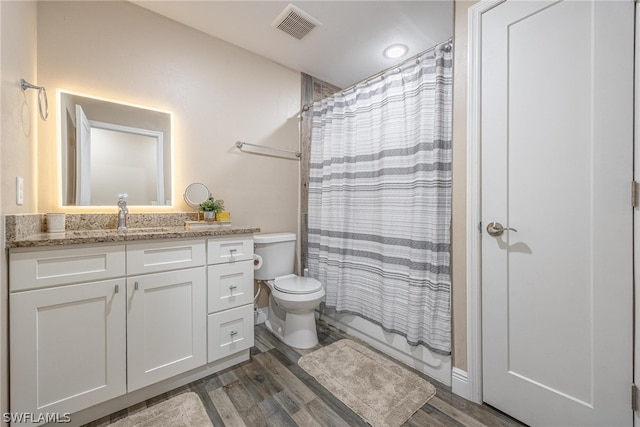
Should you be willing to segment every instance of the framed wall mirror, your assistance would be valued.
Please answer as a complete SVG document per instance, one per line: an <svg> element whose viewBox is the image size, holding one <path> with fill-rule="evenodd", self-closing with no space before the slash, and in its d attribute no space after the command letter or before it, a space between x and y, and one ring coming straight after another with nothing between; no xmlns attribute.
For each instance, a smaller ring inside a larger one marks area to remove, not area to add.
<svg viewBox="0 0 640 427"><path fill-rule="evenodd" d="M127 193L129 206L157 206L172 205L171 149L172 145L171 113L60 90L58 94L59 137L61 185L61 206L107 206L116 204L118 193Z"/></svg>

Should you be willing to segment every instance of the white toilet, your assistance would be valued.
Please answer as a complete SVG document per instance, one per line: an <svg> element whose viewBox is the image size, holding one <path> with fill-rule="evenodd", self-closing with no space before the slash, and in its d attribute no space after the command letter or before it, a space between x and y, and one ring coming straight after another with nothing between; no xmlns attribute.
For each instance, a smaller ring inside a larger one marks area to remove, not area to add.
<svg viewBox="0 0 640 427"><path fill-rule="evenodd" d="M275 336L288 345L295 348L305 349L315 347L318 342L314 311L325 296L325 291L320 282L314 279L306 277L300 277L293 274L294 268L296 235L292 233L274 233L254 235L255 253L262 258L262 266L254 272L254 279L266 281L271 291L271 295L269 299L269 312L265 325Z"/></svg>

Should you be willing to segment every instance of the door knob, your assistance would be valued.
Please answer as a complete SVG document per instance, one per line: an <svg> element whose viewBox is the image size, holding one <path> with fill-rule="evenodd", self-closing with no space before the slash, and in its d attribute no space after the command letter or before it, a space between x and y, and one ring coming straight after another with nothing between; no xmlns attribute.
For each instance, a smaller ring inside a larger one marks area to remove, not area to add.
<svg viewBox="0 0 640 427"><path fill-rule="evenodd" d="M486 228L488 233L492 236L497 237L502 235L504 231L512 231L517 232L517 230L513 228L506 227L506 228L501 225L500 223L496 222L492 222L488 224Z"/></svg>

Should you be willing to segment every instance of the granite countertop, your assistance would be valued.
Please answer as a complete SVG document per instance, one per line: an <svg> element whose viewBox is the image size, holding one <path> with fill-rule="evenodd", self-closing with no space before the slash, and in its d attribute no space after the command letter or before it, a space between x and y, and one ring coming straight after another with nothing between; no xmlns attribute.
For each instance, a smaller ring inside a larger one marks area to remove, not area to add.
<svg viewBox="0 0 640 427"><path fill-rule="evenodd" d="M13 238L6 241L6 248L17 248L40 247L79 244L114 242L129 242L134 241L179 238L186 238L209 237L256 233L260 232L260 228L252 228L230 227L214 225L206 228L188 228L184 226L172 226L133 228L122 231L114 229L70 230L58 233L41 232Z"/></svg>

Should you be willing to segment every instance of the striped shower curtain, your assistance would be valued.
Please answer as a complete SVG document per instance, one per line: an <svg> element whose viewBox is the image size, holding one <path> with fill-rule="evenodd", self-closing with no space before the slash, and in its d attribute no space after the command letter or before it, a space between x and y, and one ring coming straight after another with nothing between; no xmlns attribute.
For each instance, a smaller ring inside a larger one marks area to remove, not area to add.
<svg viewBox="0 0 640 427"><path fill-rule="evenodd" d="M308 264L310 275L323 283L327 292L325 304L341 313L357 315L381 326L384 330L404 335L410 345L423 345L439 354L451 354L450 292L451 150L452 116L452 46L447 42L392 71L314 104L312 119L311 160L309 194Z"/></svg>

